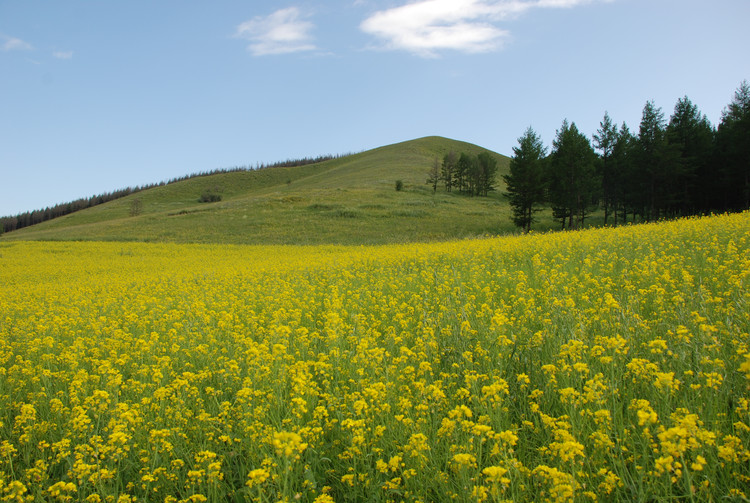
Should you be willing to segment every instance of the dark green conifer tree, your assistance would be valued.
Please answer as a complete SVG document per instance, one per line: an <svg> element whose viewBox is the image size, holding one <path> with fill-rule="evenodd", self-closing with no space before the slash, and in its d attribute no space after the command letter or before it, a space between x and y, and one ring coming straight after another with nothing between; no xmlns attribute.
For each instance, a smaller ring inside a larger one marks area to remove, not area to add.
<svg viewBox="0 0 750 503"><path fill-rule="evenodd" d="M709 206L707 196L715 191L716 177L711 174L709 170L713 148L713 129L705 115L701 114L697 107L686 96L678 100L666 131L668 143L678 150L677 162L674 171L676 193L673 196L673 212L682 216L699 213L707 210Z"/></svg>
<svg viewBox="0 0 750 503"><path fill-rule="evenodd" d="M530 126L518 140L519 145L513 148L514 154L510 161L509 174L502 176L507 186L504 194L509 200L512 212L512 219L515 225L522 228L524 232L529 232L531 225L535 221L534 213L540 210L540 205L544 202L546 193L544 168L543 164L546 154L546 150L540 137L539 137Z"/></svg>
<svg viewBox="0 0 750 503"><path fill-rule="evenodd" d="M616 208L615 190L616 192L615 182L614 163L612 158L614 149L617 141L617 125L613 123L606 110L604 117L597 132L593 136L594 144L595 148L601 152L597 168L598 174L601 180L602 198L602 202L605 211L604 220L604 224L607 225L610 213Z"/></svg>
<svg viewBox="0 0 750 503"><path fill-rule="evenodd" d="M737 211L750 208L750 86L747 81L743 81L735 93L734 98L724 111L716 135L717 157L716 163L719 169L723 190L722 202L724 209Z"/></svg>
<svg viewBox="0 0 750 503"><path fill-rule="evenodd" d="M614 224L618 225L618 213L621 213L622 223L627 223L627 216L629 211L634 212L640 199L637 195L641 188L641 181L636 178L636 157L637 139L630 131L627 124L623 123L619 130L611 157L612 165L612 183L613 189L612 193L614 208Z"/></svg>
<svg viewBox="0 0 750 503"><path fill-rule="evenodd" d="M566 219L568 228L578 227L584 224L585 217L595 205L600 185L596 175L595 163L596 155L587 137L580 132L574 123L570 124L565 119L553 142L553 150L550 156L548 175L548 197L553 209L553 218L560 220L563 230L566 225Z"/></svg>
<svg viewBox="0 0 750 503"><path fill-rule="evenodd" d="M642 177L645 183L644 191L643 210L646 220L654 220L667 216L671 216L669 210L674 206L679 176L679 155L677 149L667 142L665 118L661 108L655 106L654 101L648 101L644 107L640 124L638 140L640 148L638 163L639 172L636 176Z"/></svg>

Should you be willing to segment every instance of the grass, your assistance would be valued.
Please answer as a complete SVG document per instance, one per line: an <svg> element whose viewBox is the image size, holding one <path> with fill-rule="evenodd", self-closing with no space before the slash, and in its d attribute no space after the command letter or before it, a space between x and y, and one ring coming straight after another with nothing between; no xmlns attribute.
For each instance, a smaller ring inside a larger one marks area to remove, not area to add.
<svg viewBox="0 0 750 503"><path fill-rule="evenodd" d="M193 243L276 244L377 244L399 242L439 240L513 232L508 205L501 193L504 186L500 177L508 168L509 158L496 154L499 164L498 191L485 198L474 198L440 191L435 195L424 182L434 157L442 158L449 151L476 153L485 150L474 145L438 137L428 137L384 147L322 163L298 167L266 169L252 172L234 172L196 178L155 188L60 218L0 236L0 240L64 240L163 241ZM200 194L209 193L221 194L223 200L213 203L199 203ZM131 216L131 209L136 199L140 201L140 215ZM403 180L404 189L397 193L393 187L396 179ZM539 229L551 228L552 222L541 222Z"/></svg>

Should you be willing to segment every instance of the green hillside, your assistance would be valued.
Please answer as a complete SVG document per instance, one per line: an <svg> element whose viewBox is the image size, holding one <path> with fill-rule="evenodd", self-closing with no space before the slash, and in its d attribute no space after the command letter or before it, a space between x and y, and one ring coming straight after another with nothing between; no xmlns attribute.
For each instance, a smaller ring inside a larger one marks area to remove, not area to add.
<svg viewBox="0 0 750 503"><path fill-rule="evenodd" d="M425 137L319 163L296 167L277 167L245 172L233 172L193 178L172 184L156 187L101 205L3 235L1 240L89 240L207 242L247 244L367 244L435 240L512 232L508 205L501 194L504 189L501 175L507 173L509 158L495 153L499 168L497 190L488 197L473 197L445 192L441 187L435 195L425 181L435 156L441 158L450 150L475 154L485 150L475 145L439 137ZM221 194L223 200L213 203L200 203L198 198L206 191ZM399 193L395 189L395 180L403 180L404 188ZM138 216L131 215L136 204L140 210Z"/></svg>

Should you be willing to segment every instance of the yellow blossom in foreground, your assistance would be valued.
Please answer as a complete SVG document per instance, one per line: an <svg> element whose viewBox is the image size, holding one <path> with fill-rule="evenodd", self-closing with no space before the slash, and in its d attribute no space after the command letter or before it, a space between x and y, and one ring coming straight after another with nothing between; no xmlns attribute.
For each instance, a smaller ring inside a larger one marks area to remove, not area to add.
<svg viewBox="0 0 750 503"><path fill-rule="evenodd" d="M473 455L466 453L460 453L453 456L452 460L456 468L460 469L464 467L476 467L476 459Z"/></svg>
<svg viewBox="0 0 750 503"><path fill-rule="evenodd" d="M273 434L272 444L276 451L277 455L289 458L290 457L299 455L307 448L308 444L303 442L301 436L293 432L278 432Z"/></svg>
<svg viewBox="0 0 750 503"><path fill-rule="evenodd" d="M487 478L487 482L491 484L500 485L506 486L510 484L510 479L504 476L508 473L508 469L498 466L491 466L482 470L482 472Z"/></svg>
<svg viewBox="0 0 750 503"><path fill-rule="evenodd" d="M259 469L255 469L250 471L247 476L247 480L246 485L249 487L254 487L260 485L264 482L270 477L270 473L265 469L261 468Z"/></svg>

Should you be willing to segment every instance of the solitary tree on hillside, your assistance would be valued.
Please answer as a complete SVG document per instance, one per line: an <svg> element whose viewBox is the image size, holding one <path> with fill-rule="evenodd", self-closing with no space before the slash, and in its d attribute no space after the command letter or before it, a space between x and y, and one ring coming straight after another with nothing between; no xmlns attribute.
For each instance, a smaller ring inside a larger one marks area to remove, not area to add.
<svg viewBox="0 0 750 503"><path fill-rule="evenodd" d="M143 209L143 203L140 198L136 197L131 200L130 207L130 216L138 216L142 213Z"/></svg>
<svg viewBox="0 0 750 503"><path fill-rule="evenodd" d="M545 200L545 180L543 162L546 154L546 150L540 138L530 126L518 141L519 145L513 148L514 155L511 159L509 174L502 176L507 186L505 195L509 200L512 210L512 219L515 225L522 228L524 232L529 232L531 224L535 221L533 214L541 209L538 205Z"/></svg>

